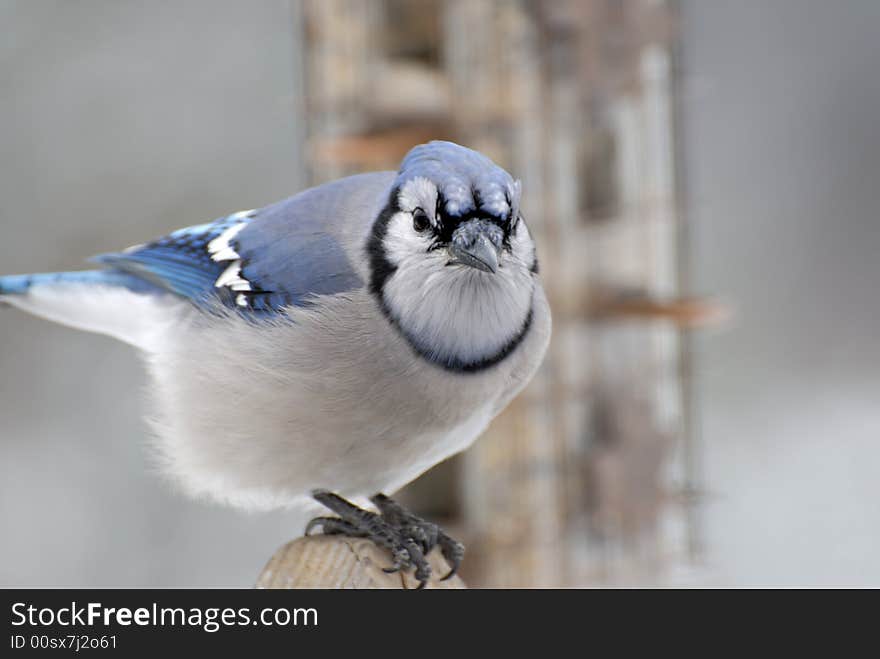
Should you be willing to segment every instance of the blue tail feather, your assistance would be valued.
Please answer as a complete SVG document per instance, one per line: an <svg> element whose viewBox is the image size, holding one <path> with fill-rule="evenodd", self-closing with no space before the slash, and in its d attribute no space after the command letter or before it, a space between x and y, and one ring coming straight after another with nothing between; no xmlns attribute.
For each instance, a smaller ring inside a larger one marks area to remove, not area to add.
<svg viewBox="0 0 880 659"><path fill-rule="evenodd" d="M122 287L140 293L159 292L156 286L131 274L115 270L95 270L17 275L0 276L0 296L23 295L36 286L73 284L78 283Z"/></svg>

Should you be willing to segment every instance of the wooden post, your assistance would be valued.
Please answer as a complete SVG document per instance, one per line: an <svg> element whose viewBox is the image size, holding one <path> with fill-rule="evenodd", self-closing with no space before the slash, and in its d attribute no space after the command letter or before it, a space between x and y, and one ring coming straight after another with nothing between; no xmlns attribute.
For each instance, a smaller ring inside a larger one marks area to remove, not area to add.
<svg viewBox="0 0 880 659"><path fill-rule="evenodd" d="M412 576L412 569L391 574L382 571L392 563L389 553L368 540L316 535L296 539L281 547L269 561L258 578L256 588L276 589L317 588L352 589L416 589L419 584ZM436 549L429 557L434 576L425 588L432 589L463 589L466 585L456 576L446 581L438 580L447 573L449 567Z"/></svg>

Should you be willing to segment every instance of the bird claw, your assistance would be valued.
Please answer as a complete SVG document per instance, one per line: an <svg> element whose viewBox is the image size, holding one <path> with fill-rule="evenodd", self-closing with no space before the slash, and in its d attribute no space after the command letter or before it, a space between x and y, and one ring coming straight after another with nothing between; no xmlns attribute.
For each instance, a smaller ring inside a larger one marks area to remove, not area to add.
<svg viewBox="0 0 880 659"><path fill-rule="evenodd" d="M415 578L419 583L418 589L425 588L432 575L432 569L426 557L435 547L439 547L442 555L451 569L440 581L448 580L457 572L464 554L464 547L445 533L435 524L425 521L409 512L387 496L378 494L370 499L379 510L378 514L358 507L336 494L325 490L315 490L312 497L340 517L316 517L309 522L306 528L306 536L317 526L321 526L324 534L363 538L369 539L392 554L393 565L382 570L387 573L396 573L403 569L413 569Z"/></svg>
<svg viewBox="0 0 880 659"><path fill-rule="evenodd" d="M464 545L450 537L444 532L440 531L440 535L438 542L442 555L451 569L440 581L445 581L453 577L457 572L461 564L465 550Z"/></svg>

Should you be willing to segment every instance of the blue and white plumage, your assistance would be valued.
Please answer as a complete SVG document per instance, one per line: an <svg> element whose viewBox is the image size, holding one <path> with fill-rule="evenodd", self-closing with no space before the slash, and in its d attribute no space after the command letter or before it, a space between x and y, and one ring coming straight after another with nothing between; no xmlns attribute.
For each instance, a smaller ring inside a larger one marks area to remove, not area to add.
<svg viewBox="0 0 880 659"><path fill-rule="evenodd" d="M155 443L167 472L190 493L253 509L309 505L311 490L323 487L358 500L380 491L393 492L435 464L467 447L533 376L545 353L550 331L549 308L538 277L534 243L519 212L520 185L482 154L445 141L414 147L397 171L363 174L328 183L261 209L237 213L208 224L182 229L150 243L94 258L102 269L78 272L0 277L0 301L77 328L108 334L141 348L151 371Z"/></svg>

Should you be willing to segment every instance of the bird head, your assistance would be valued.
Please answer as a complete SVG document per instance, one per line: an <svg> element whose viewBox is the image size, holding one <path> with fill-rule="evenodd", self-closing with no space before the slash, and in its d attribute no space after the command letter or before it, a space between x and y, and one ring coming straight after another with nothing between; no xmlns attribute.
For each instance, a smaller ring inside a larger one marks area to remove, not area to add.
<svg viewBox="0 0 880 659"><path fill-rule="evenodd" d="M514 349L528 329L537 268L534 243L519 210L521 184L482 154L449 142L433 142L415 147L405 156L384 209L375 220L368 243L371 288L386 316L420 355L452 371L478 371L495 365Z"/></svg>

